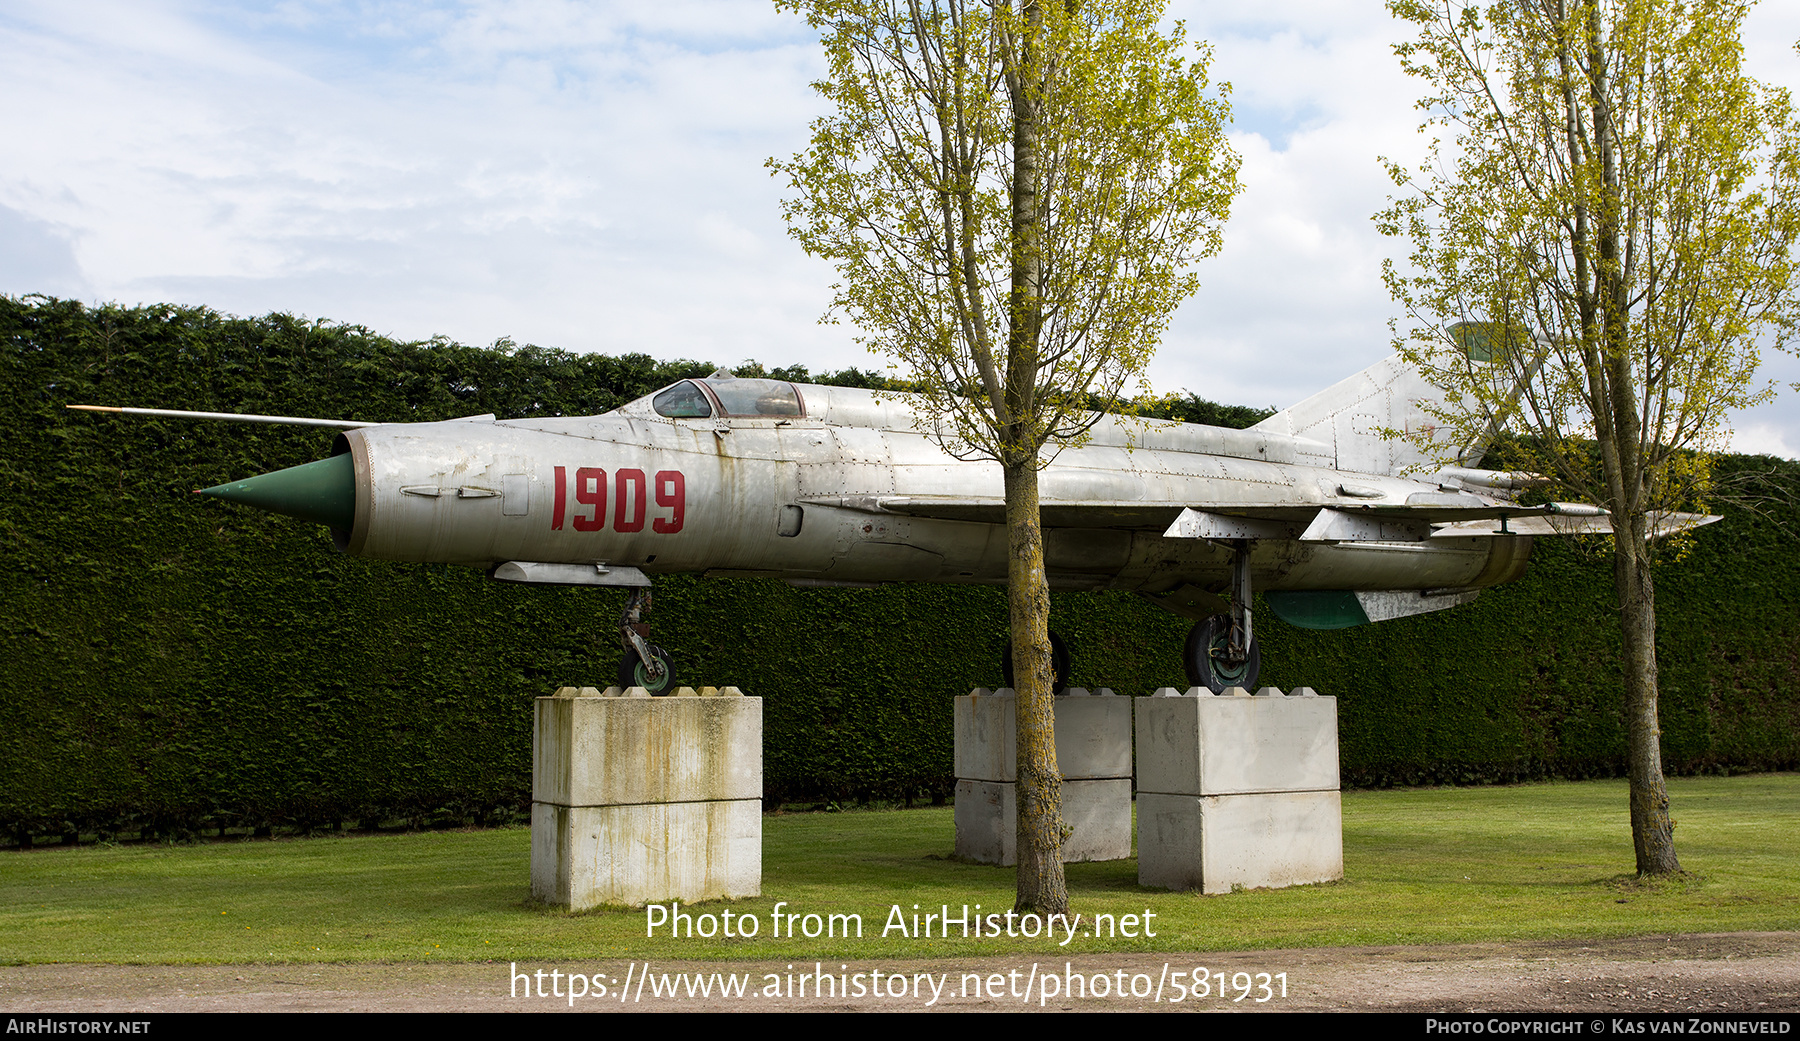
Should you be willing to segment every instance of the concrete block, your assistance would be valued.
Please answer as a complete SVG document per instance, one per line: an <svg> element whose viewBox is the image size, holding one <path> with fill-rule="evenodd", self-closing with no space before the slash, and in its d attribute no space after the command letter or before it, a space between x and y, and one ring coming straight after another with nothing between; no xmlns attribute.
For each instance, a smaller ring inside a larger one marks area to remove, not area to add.
<svg viewBox="0 0 1800 1041"><path fill-rule="evenodd" d="M1093 695L1072 689L1067 695L1055 699L1054 723L1059 771L1066 781L1083 779L1129 778L1132 773L1132 698L1115 696L1108 688Z"/></svg>
<svg viewBox="0 0 1800 1041"><path fill-rule="evenodd" d="M1208 894L1227 893L1234 887L1273 888L1330 881L1343 878L1341 798L1337 791L1266 793L1208 796L1151 794L1140 791L1137 799L1139 884L1174 889L1196 889Z"/></svg>
<svg viewBox="0 0 1800 1041"><path fill-rule="evenodd" d="M1007 865L1013 864L1016 838L1016 800L1013 796L1014 783L964 779L957 780L954 805L955 850L956 856L983 863Z"/></svg>
<svg viewBox="0 0 1800 1041"><path fill-rule="evenodd" d="M536 699L533 756L533 801L568 806L625 805L666 802L753 799L762 798L762 699L742 697L561 696Z"/></svg>
<svg viewBox="0 0 1800 1041"><path fill-rule="evenodd" d="M672 898L688 902L760 895L762 818L760 799L751 800L570 807L539 802L532 805L531 892L536 900L577 911L604 905L636 906Z"/></svg>
<svg viewBox="0 0 1800 1041"><path fill-rule="evenodd" d="M1132 856L1132 783L1129 777L1064 780L1062 815L1065 824L1073 830L1063 844L1062 859L1066 862L1080 862L1128 859Z"/></svg>
<svg viewBox="0 0 1800 1041"><path fill-rule="evenodd" d="M1011 688L1003 688L998 693L955 696L953 718L953 766L955 776L961 779L1011 782L1016 778L1015 703Z"/></svg>
<svg viewBox="0 0 1800 1041"><path fill-rule="evenodd" d="M1058 770L1065 779L1130 778L1132 771L1132 698L1115 696L1109 688L1095 694L1076 688L1054 699L1054 725ZM979 692L954 699L954 774L960 779L1006 782L1016 781L1016 699L1010 687L991 694Z"/></svg>
<svg viewBox="0 0 1800 1041"><path fill-rule="evenodd" d="M670 897L687 901L758 895L761 888L762 702L731 688L704 697L688 688L675 697L652 698L640 687L593 689L565 688L535 703L531 877L534 898L575 911L605 904L636 906Z"/></svg>
<svg viewBox="0 0 1800 1041"><path fill-rule="evenodd" d="M1131 856L1131 825L1132 795L1130 778L1064 780L1062 818L1072 830L1062 847L1063 862L1127 859ZM1017 801L1015 783L965 779L958 779L955 805L956 855L980 862L1008 866L1016 864Z"/></svg>
<svg viewBox="0 0 1800 1041"><path fill-rule="evenodd" d="M1138 791L1163 794L1216 795L1265 791L1318 791L1339 789L1339 757L1335 698L1317 696L1306 687L1287 697L1270 687L1253 696L1237 687L1220 696L1199 687L1176 696L1165 688L1154 697L1134 700Z"/></svg>

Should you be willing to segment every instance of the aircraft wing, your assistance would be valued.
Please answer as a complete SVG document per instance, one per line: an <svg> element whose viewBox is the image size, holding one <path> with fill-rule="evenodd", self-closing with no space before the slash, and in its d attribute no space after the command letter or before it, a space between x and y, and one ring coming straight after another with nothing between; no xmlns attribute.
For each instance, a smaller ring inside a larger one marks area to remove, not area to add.
<svg viewBox="0 0 1800 1041"><path fill-rule="evenodd" d="M997 524L1005 524L1005 504L1003 499L971 496L920 497L916 496L807 496L800 499L803 504L838 507L873 513L896 514L923 518ZM1059 501L1040 504L1040 514L1045 527L1120 528L1142 530L1166 529L1187 505L1179 502L1095 501Z"/></svg>
<svg viewBox="0 0 1800 1041"><path fill-rule="evenodd" d="M1545 506L1493 505L1470 495L1424 493L1411 498L1431 500L1404 504L1344 503L1340 504L1268 503L1194 504L1180 501L1056 500L1041 503L1040 510L1045 527L1108 527L1168 531L1186 510L1208 516L1306 528L1322 511L1394 522L1442 524L1560 512L1597 513L1599 508L1565 504ZM807 496L802 503L852 509L868 512L997 524L1005 522L1005 501L997 497L957 496Z"/></svg>
<svg viewBox="0 0 1800 1041"><path fill-rule="evenodd" d="M1041 503L1040 512L1045 528L1111 528L1158 531L1170 538L1257 538L1325 542L1352 541L1417 541L1437 537L1483 537L1498 534L1537 536L1611 533L1610 517L1600 507L1575 503L1550 503L1533 506L1491 503L1468 493L1419 493L1404 503L1344 503L1322 504L1272 503L1199 504L1134 501L1056 501ZM971 496L809 496L801 502L879 513L995 524L1006 521L1003 499ZM1718 515L1658 514L1652 536L1658 538L1720 520Z"/></svg>

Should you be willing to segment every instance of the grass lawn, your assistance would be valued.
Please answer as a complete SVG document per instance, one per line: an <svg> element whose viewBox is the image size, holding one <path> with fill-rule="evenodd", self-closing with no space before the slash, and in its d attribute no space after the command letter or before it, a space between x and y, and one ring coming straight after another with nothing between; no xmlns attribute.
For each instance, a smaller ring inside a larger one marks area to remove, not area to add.
<svg viewBox="0 0 1800 1041"><path fill-rule="evenodd" d="M75 962L133 963L621 959L823 959L1051 952L1218 950L1330 945L1399 944L1800 928L1800 773L1670 780L1677 848L1689 876L1650 886L1634 881L1624 781L1475 788L1349 792L1343 797L1346 880L1328 885L1205 897L1139 888L1135 860L1068 866L1075 912L1153 915L1155 936L1053 939L882 936L892 905L908 915L968 905L1002 913L1011 906L1012 870L955 862L950 808L765 816L763 898L698 905L694 911L757 915L755 939L646 938L644 910L616 910L573 915L528 906L529 831L518 829L149 846L48 848L0 854L0 963ZM861 914L862 938L773 939L768 918L778 900L787 912Z"/></svg>

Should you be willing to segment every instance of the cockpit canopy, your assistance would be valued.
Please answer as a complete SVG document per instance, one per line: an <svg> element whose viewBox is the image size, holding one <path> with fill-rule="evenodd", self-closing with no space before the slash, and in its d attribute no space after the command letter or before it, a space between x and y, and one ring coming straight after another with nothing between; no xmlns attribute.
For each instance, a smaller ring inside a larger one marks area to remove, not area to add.
<svg viewBox="0 0 1800 1041"><path fill-rule="evenodd" d="M650 400L651 408L658 415L670 418L706 418L716 416L751 417L799 417L804 415L804 405L796 386L785 381L765 379L716 377L706 379L686 380L653 395Z"/></svg>

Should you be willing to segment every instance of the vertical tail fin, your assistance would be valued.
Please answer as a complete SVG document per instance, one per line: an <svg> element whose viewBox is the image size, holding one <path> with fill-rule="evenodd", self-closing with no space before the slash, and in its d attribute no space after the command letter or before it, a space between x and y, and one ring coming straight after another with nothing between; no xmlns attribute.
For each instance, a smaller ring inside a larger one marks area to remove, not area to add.
<svg viewBox="0 0 1800 1041"><path fill-rule="evenodd" d="M1485 442L1460 446L1443 443L1424 445L1411 438L1385 437L1383 431L1429 435L1439 427L1425 406L1439 406L1446 400L1444 391L1427 382L1417 369L1393 355L1258 423L1252 428L1309 439L1333 449L1336 469L1359 473L1389 475L1436 470L1446 457L1459 466L1477 466L1486 448Z"/></svg>

